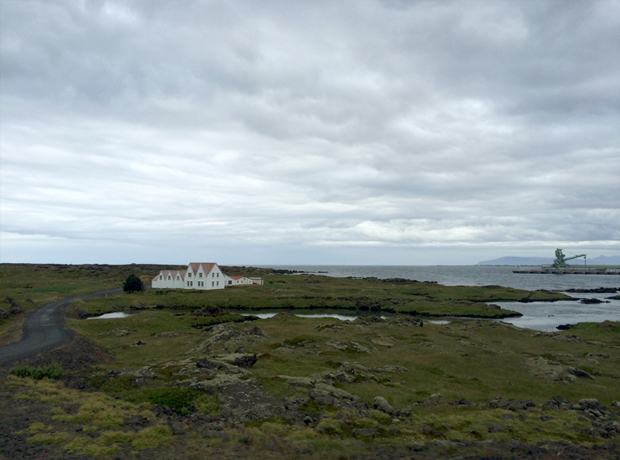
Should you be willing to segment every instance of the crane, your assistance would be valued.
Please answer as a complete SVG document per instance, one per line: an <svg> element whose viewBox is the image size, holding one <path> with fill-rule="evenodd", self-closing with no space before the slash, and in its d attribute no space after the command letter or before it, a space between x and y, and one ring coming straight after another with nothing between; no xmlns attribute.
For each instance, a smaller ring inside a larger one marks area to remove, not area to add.
<svg viewBox="0 0 620 460"><path fill-rule="evenodd" d="M563 250L558 248L555 252L556 259L554 260L553 265L554 268L564 268L568 266L566 262L570 260L582 257L584 258L584 266L586 263L586 254L577 255L570 257L566 257L563 252Z"/></svg>

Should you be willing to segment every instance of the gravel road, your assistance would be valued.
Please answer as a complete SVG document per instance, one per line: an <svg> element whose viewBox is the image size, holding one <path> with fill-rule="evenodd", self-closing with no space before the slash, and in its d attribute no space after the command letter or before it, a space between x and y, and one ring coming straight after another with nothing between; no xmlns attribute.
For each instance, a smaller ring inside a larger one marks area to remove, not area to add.
<svg viewBox="0 0 620 460"><path fill-rule="evenodd" d="M85 295L68 297L43 305L30 313L25 321L23 337L21 341L0 348L0 366L6 366L44 351L50 350L72 340L74 336L74 332L65 328L63 310L67 306L75 299L87 299L119 293L123 290L119 288Z"/></svg>

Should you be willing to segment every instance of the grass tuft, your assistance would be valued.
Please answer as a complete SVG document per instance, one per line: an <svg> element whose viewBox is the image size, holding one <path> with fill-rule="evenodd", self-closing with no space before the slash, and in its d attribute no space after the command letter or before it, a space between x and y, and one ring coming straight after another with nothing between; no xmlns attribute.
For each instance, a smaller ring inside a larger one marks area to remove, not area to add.
<svg viewBox="0 0 620 460"><path fill-rule="evenodd" d="M63 375L63 370L61 365L53 361L50 365L34 368L30 366L15 366L10 370L10 374L20 377L27 377L39 380L46 378L51 379L60 379Z"/></svg>

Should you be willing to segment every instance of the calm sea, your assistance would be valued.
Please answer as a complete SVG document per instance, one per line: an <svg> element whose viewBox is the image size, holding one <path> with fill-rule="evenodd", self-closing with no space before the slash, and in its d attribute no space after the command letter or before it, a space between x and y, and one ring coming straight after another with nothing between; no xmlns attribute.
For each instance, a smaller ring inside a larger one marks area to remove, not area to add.
<svg viewBox="0 0 620 460"><path fill-rule="evenodd" d="M563 291L573 288L593 289L601 287L620 288L620 275L557 275L515 274L512 270L518 267L502 266L345 266L323 265L281 265L270 268L294 270L339 277L354 277L401 278L422 281L434 281L446 285L497 285L529 290L541 289ZM598 298L604 302L599 304L584 304L574 301L520 303L510 302L497 303L502 307L520 312L522 317L502 320L520 327L553 332L559 324L574 324L580 322L620 321L620 300L607 299L614 294L571 294L575 298Z"/></svg>
<svg viewBox="0 0 620 460"><path fill-rule="evenodd" d="M563 291L567 289L576 288L620 287L620 275L556 275L516 274L512 271L518 267L502 266L360 266L312 265L282 265L280 266L270 266L270 268L304 271L315 273L322 272L327 276L344 277L374 277L382 279L389 278L401 278L422 281L436 281L441 284L448 285L497 285L529 290L543 289Z"/></svg>

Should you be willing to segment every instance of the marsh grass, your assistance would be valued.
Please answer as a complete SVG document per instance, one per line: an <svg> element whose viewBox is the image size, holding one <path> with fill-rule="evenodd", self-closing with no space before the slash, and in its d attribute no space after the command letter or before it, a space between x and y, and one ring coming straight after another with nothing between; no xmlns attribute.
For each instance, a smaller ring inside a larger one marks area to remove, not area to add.
<svg viewBox="0 0 620 460"><path fill-rule="evenodd" d="M364 280L308 275L292 276L264 275L265 284L247 287L236 287L210 291L186 290L150 290L127 296L118 295L103 299L92 299L85 302L87 311L93 314L98 314L135 308L152 308L156 306L174 309L195 309L205 307L217 307L226 311L243 310L249 311L272 310L308 310L327 309L335 311L349 311L355 314L375 312L416 314L426 316L471 316L489 318L501 317L516 313L507 310L489 309L485 303L503 301L514 301L526 298L534 300L568 299L565 295L539 291L532 292L497 286L444 286L434 283L411 281L400 283L378 280Z"/></svg>

